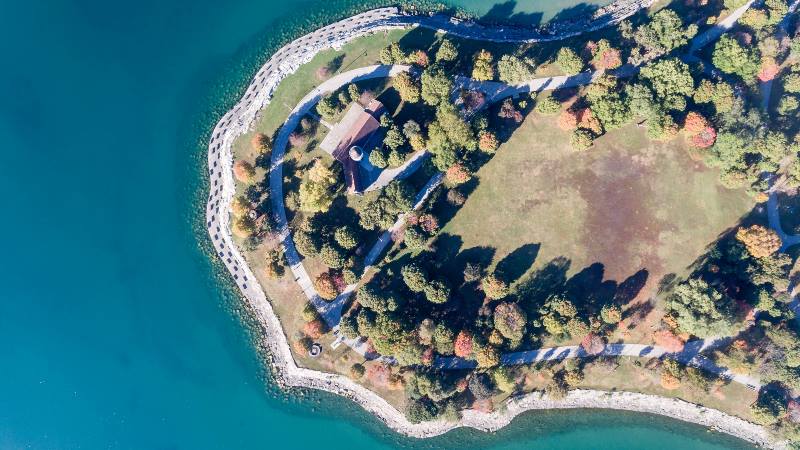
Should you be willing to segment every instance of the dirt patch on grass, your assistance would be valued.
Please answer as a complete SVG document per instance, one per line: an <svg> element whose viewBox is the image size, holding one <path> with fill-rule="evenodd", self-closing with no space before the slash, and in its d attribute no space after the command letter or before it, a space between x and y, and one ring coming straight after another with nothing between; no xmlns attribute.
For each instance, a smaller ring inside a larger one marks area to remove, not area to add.
<svg viewBox="0 0 800 450"><path fill-rule="evenodd" d="M604 263L606 276L615 279L621 280L630 275L632 270L645 268L650 271L660 272L663 266L654 249L659 245L661 230L671 228L670 224L659 219L649 204L651 193L647 179L652 176L652 169L617 151L612 151L599 158L584 171L575 175L573 181L588 206L584 226L585 232L581 239L586 248L588 258Z"/></svg>

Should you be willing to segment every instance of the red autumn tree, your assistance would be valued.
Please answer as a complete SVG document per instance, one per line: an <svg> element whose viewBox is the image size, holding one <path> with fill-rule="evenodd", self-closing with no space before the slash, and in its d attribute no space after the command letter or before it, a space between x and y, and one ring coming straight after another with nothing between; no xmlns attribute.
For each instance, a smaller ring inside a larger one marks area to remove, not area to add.
<svg viewBox="0 0 800 450"><path fill-rule="evenodd" d="M471 332L462 329L456 337L454 344L454 352L456 356L464 358L468 358L472 355L473 347L473 341Z"/></svg>
<svg viewBox="0 0 800 450"><path fill-rule="evenodd" d="M717 134L715 128L709 126L697 133L690 137L690 141L693 146L699 148L707 148L713 145L715 142Z"/></svg>
<svg viewBox="0 0 800 450"><path fill-rule="evenodd" d="M602 337L597 335L593 333L590 333L585 336L581 342L581 346L587 354L592 355L597 355L601 353L605 348L605 342Z"/></svg>
<svg viewBox="0 0 800 450"><path fill-rule="evenodd" d="M763 82L769 81L774 79L779 72L780 68L776 62L770 58L766 58L762 63L761 69L758 75L759 80Z"/></svg>

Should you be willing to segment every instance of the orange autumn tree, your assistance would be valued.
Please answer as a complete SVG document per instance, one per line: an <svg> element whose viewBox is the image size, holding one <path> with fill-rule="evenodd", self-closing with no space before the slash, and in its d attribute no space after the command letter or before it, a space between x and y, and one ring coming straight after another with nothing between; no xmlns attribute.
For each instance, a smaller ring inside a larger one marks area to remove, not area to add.
<svg viewBox="0 0 800 450"><path fill-rule="evenodd" d="M780 249L782 242L780 238L775 232L760 225L752 225L751 227L740 227L736 234L736 239L743 243L747 249L748 253L755 258L762 258L772 255Z"/></svg>

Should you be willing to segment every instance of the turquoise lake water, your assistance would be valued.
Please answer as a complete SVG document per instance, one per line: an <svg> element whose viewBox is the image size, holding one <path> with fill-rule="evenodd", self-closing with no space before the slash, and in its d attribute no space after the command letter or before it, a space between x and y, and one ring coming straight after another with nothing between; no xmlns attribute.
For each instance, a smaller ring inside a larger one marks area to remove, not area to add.
<svg viewBox="0 0 800 450"><path fill-rule="evenodd" d="M334 1L178 1L150 0L111 2L93 0L3 1L0 16L0 189L4 196L0 233L4 236L0 286L0 448L69 449L271 449L280 448L371 449L394 448L597 449L750 448L744 442L687 424L646 415L606 411L529 413L495 435L461 430L436 439L422 441L399 438L349 402L322 393L284 395L276 390L261 366L241 321L234 312L238 300L199 246L193 211L202 209L204 140L220 113L230 106L268 52L292 31L342 14L353 5ZM544 4L547 17L575 2L540 1L519 4L528 13ZM488 12L492 3L467 0L464 5Z"/></svg>

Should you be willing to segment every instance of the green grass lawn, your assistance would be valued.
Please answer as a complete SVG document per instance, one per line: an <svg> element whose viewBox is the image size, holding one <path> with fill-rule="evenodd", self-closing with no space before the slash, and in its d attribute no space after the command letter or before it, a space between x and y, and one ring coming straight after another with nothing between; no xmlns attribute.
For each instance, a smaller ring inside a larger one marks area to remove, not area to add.
<svg viewBox="0 0 800 450"><path fill-rule="evenodd" d="M451 221L443 228L438 250L465 258L483 258L504 270L519 287L527 285L531 273L553 263L569 277L579 272L587 290L613 289L625 280L636 289L643 284L639 299L654 294L659 281L668 273L685 274L688 266L723 232L733 226L753 208L753 202L744 192L725 189L717 182L717 173L690 157L680 136L669 142L649 141L643 128L631 125L603 136L588 151L578 152L569 147L569 133L558 128L555 118L531 114L490 161L477 172L477 186Z"/></svg>

